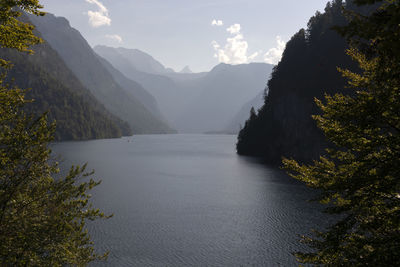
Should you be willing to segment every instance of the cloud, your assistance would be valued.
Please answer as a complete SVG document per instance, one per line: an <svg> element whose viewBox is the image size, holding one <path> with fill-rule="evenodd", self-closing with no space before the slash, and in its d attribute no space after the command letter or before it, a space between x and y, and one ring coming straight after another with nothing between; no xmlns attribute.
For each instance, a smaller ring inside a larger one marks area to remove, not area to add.
<svg viewBox="0 0 400 267"><path fill-rule="evenodd" d="M87 0L85 1L89 3L97 6L98 11L88 11L87 14L89 18L89 24L93 27L98 27L106 25L111 25L111 20L108 13L108 10L100 1L96 0Z"/></svg>
<svg viewBox="0 0 400 267"><path fill-rule="evenodd" d="M89 21L90 25L93 27L98 27L106 25L111 25L111 19L105 15L104 15L99 12L88 11Z"/></svg>
<svg viewBox="0 0 400 267"><path fill-rule="evenodd" d="M242 64L250 62L256 58L259 54L259 52L256 52L248 56L248 43L244 40L244 36L240 32L241 28L241 24L235 24L226 29L226 30L234 36L230 38L227 38L225 46L221 47L216 41L212 41L212 45L215 51L214 57L218 59L219 62L230 64Z"/></svg>
<svg viewBox="0 0 400 267"><path fill-rule="evenodd" d="M212 26L223 26L223 21L222 20L218 20L214 19L211 23Z"/></svg>
<svg viewBox="0 0 400 267"><path fill-rule="evenodd" d="M278 64L281 58L285 48L286 44L279 35L276 38L277 46L268 50L266 54L264 56L264 60L266 63L273 64Z"/></svg>
<svg viewBox="0 0 400 267"><path fill-rule="evenodd" d="M241 25L239 24L235 24L233 25L232 25L228 28L227 29L228 32L232 34L236 34L240 33L241 27Z"/></svg>
<svg viewBox="0 0 400 267"><path fill-rule="evenodd" d="M112 35L105 35L106 38L113 40L119 43L122 43L123 41L122 37L120 35L114 34Z"/></svg>

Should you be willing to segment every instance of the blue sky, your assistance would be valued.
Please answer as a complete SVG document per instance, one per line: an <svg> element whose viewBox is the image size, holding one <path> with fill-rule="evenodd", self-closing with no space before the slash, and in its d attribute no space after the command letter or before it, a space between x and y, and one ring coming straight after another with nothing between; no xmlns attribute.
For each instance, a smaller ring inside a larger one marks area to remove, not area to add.
<svg viewBox="0 0 400 267"><path fill-rule="evenodd" d="M309 18L314 15L317 10L322 11L328 0L308 0L304 1L290 0L137 0L42 0L45 10L59 16L66 17L74 28L78 29L92 46L99 44L117 47L137 48L150 54L165 65L178 71L188 64L193 71L207 71L220 62L235 64L254 62L262 62L277 63L286 41L301 28L306 27Z"/></svg>

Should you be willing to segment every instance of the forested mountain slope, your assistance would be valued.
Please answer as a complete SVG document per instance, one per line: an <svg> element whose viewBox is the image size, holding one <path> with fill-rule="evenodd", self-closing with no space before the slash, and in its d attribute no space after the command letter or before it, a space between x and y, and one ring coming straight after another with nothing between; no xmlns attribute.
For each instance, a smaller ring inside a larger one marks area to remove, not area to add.
<svg viewBox="0 0 400 267"><path fill-rule="evenodd" d="M145 107L132 93L127 91L120 87L100 61L87 42L78 31L71 27L65 18L56 17L50 13L43 17L29 17L36 26L38 31L42 34L43 38L55 49L67 65L82 83L96 98L100 102L112 113L122 119L128 122L134 134L142 134L169 133L174 131L170 127L156 117L149 111Z"/></svg>
<svg viewBox="0 0 400 267"><path fill-rule="evenodd" d="M279 163L282 156L295 158L301 161L309 161L318 157L323 151L327 144L322 133L317 127L310 115L320 113L314 101L314 97L322 99L325 94L333 94L337 92L346 92L345 85L345 80L337 70L338 66L355 70L355 65L345 53L346 43L332 27L345 24L346 20L342 13L342 1L337 0L328 3L324 14L317 12L315 16L310 19L306 30L302 29L288 42L281 61L276 67L268 84L269 92L265 99L264 105L258 114L251 117L246 123L238 137L237 150L239 154L264 157L268 163ZM351 1L345 2L349 8L353 8Z"/></svg>
<svg viewBox="0 0 400 267"><path fill-rule="evenodd" d="M56 140L80 140L119 137L122 135L130 135L131 131L129 125L107 111L78 80L64 63L57 53L46 43L34 47L35 55L30 55L24 54L8 49L0 49L0 57L10 60L14 66L8 73L7 77L9 84L14 84L22 88L29 89L27 95L27 99L34 99L33 103L26 105L27 109L37 115L47 112L49 117L50 121L56 120L57 124L55 136Z"/></svg>

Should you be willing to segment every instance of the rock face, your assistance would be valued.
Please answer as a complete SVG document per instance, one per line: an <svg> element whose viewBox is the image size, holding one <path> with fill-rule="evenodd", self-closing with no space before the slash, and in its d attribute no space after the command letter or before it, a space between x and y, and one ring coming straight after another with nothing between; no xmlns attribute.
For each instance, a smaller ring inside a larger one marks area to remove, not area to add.
<svg viewBox="0 0 400 267"><path fill-rule="evenodd" d="M152 114L136 97L131 91L127 91L120 86L109 72L100 61L97 55L77 30L73 29L65 18L61 18L48 14L43 17L28 16L46 41L56 50L69 68L85 87L88 88L98 101L102 103L110 112L127 122L132 129L134 134L170 133L174 132L166 123Z"/></svg>
<svg viewBox="0 0 400 267"><path fill-rule="evenodd" d="M346 43L336 32L331 29L333 25L344 25L346 21L341 12L342 5L341 0L328 4L324 14L318 13L310 20L307 30L301 30L288 42L281 61L274 70L268 85L269 92L265 99L265 102L259 113L248 120L238 136L237 150L239 154L264 157L267 162L273 164L280 164L282 156L291 157L304 162L308 162L324 153L324 148L328 146L322 133L317 127L311 116L320 112L315 103L313 98L323 99L325 93L332 94L346 91L345 87L346 81L337 70L338 66L356 71L356 66L345 53Z"/></svg>

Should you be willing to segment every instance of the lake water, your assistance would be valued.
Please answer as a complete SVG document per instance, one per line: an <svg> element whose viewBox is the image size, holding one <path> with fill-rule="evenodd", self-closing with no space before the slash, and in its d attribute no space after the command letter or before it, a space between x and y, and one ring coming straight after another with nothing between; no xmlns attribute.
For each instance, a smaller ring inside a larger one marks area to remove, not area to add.
<svg viewBox="0 0 400 267"><path fill-rule="evenodd" d="M289 266L296 265L295 259L290 253L304 248L298 241L298 234L307 234L311 228L323 225L326 219L318 210L317 206L308 202L311 192L301 184L285 175L282 171L262 165L253 159L237 156L235 152L236 137L228 135L152 135L116 139L81 142L69 142L54 144L53 151L64 159L61 166L68 167L72 164L89 163L88 168L97 170L95 177L102 180L102 184L92 191L94 205L107 212L114 213L114 217L108 220L93 222L89 227L98 251L111 250L107 263L97 263L93 266Z"/></svg>

